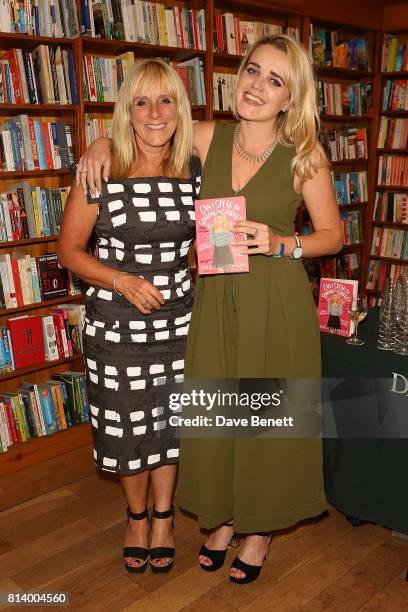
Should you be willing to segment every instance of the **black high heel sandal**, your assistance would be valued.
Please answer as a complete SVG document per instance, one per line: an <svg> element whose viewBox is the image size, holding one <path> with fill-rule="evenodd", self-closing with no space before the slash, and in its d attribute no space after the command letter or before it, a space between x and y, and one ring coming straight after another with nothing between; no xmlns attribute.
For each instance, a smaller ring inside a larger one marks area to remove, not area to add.
<svg viewBox="0 0 408 612"><path fill-rule="evenodd" d="M149 554L150 562L150 566L153 573L166 573L170 571L174 565L175 551L175 547L155 547L150 549ZM173 504L168 511L160 512L153 507L152 516L156 519L164 519L172 517L171 527L174 528L174 507ZM158 566L151 563L152 560L166 559L164 558L169 558L170 562L165 565Z"/></svg>
<svg viewBox="0 0 408 612"><path fill-rule="evenodd" d="M149 552L147 548L139 547L123 547L123 557L125 558L130 557L142 560L144 563L138 566L134 566L129 564L124 559L124 564L127 571L131 573L142 573L146 570L148 563L147 563ZM129 518L133 520L143 520L147 518L148 522L148 531L150 528L149 517L147 508L140 513L134 513L127 507L127 512L128 520L129 522Z"/></svg>
<svg viewBox="0 0 408 612"><path fill-rule="evenodd" d="M248 584L254 581L259 577L263 564L259 566L250 565L244 562L236 556L230 568L234 568L245 573L245 576L242 578L237 578L233 576L229 576L230 581L236 584ZM254 533L253 535L266 536L270 536L265 555L264 562L268 557L270 543L273 535L269 532Z"/></svg>
<svg viewBox="0 0 408 612"><path fill-rule="evenodd" d="M210 559L212 563L211 565L206 565L201 562L199 562L201 568L208 572L213 572L219 570L223 566L228 548L231 546L235 547L239 546L239 543L232 543L236 541L233 535L226 549L215 549L215 550L207 548L204 543L201 547L199 552L199 556L204 556ZM233 522L223 523L223 526L233 527Z"/></svg>

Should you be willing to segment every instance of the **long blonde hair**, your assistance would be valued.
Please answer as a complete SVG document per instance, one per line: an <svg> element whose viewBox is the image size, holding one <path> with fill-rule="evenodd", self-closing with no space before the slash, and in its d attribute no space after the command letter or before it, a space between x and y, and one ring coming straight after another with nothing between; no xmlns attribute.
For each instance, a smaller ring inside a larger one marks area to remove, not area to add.
<svg viewBox="0 0 408 612"><path fill-rule="evenodd" d="M183 84L179 76L173 68L161 60L154 58L138 61L130 70L121 87L115 107L112 123L112 177L118 179L127 177L140 154L137 146L132 123L132 105L135 95L143 96L161 93L158 88L164 88L168 94L175 99L177 107L177 126L171 142L170 154L164 164L165 175L169 177L182 177L188 175L188 165L192 150L193 133L190 104Z"/></svg>
<svg viewBox="0 0 408 612"><path fill-rule="evenodd" d="M285 53L288 59L288 69L285 81L290 94L290 100L288 108L285 112L280 112L277 118L277 134L278 142L286 146L294 145L296 153L292 161L292 172L302 181L312 177L314 171L320 167L329 165L326 155L318 139L320 124L317 102L316 87L312 65L304 48L291 37L284 35L267 35L257 40L247 52L244 57L239 69L237 82L250 60L252 53L259 47L263 45L270 45ZM235 104L234 111L235 118L239 119Z"/></svg>

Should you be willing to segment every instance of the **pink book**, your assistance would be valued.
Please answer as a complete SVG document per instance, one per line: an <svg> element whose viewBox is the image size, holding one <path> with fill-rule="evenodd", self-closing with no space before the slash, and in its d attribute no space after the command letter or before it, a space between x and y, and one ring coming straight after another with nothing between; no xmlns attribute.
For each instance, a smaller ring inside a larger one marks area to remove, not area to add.
<svg viewBox="0 0 408 612"><path fill-rule="evenodd" d="M237 221L246 219L246 208L244 196L231 197L233 196L202 200L195 200L196 217L197 250L198 271L200 275L245 272L249 272L248 254L239 252L243 247L234 246L233 242L247 239L246 233L235 233L231 230Z"/></svg>
<svg viewBox="0 0 408 612"><path fill-rule="evenodd" d="M318 317L319 315L320 330L325 332L337 334L343 336L348 337L354 332L354 325L349 316L349 312L356 305L358 293L358 280L343 280L332 278L321 278L320 283L319 300Z"/></svg>

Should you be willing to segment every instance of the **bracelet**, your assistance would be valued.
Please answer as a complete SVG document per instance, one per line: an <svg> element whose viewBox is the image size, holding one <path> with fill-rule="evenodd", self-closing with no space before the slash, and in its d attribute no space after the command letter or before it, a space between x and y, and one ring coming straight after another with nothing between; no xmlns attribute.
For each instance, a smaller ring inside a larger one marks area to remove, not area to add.
<svg viewBox="0 0 408 612"><path fill-rule="evenodd" d="M279 248L279 249L278 253L273 254L272 257L277 258L282 258L284 255L285 247L284 243L280 243Z"/></svg>
<svg viewBox="0 0 408 612"><path fill-rule="evenodd" d="M113 278L113 288L116 293L120 296L124 295L118 291L116 287L116 282L119 277L128 274L125 272L120 272L116 274L115 274Z"/></svg>

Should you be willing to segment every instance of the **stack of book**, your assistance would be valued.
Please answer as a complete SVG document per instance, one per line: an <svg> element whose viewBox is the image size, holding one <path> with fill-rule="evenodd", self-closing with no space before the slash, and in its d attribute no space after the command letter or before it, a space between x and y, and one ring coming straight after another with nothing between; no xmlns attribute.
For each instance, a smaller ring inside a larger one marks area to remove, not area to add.
<svg viewBox="0 0 408 612"><path fill-rule="evenodd" d="M205 51L205 9L186 8L177 6L171 7L160 3L141 0L102 0L91 2L87 0L81 0L82 33L94 37L109 39L121 39L148 44L182 48L192 48Z"/></svg>
<svg viewBox="0 0 408 612"><path fill-rule="evenodd" d="M337 161L359 159L367 159L368 155L367 140L367 129L364 127L351 127L340 130L323 130L321 134L323 145L331 161Z"/></svg>
<svg viewBox="0 0 408 612"><path fill-rule="evenodd" d="M408 120L400 118L396 119L382 116L381 121L377 144L378 148L383 148L402 149L408 147Z"/></svg>
<svg viewBox="0 0 408 612"><path fill-rule="evenodd" d="M56 253L49 253L35 257L23 252L15 251L11 253L0 254L0 309L11 309L52 299L62 298L69 295L73 296L82 294L80 282L71 272L59 267Z"/></svg>
<svg viewBox="0 0 408 612"><path fill-rule="evenodd" d="M384 34L384 38L381 62L381 71L385 72L408 71L408 41L404 40L401 40L396 36L388 34Z"/></svg>
<svg viewBox="0 0 408 612"><path fill-rule="evenodd" d="M33 50L13 48L0 53L0 102L20 104L79 104L79 95L75 69L75 62L72 48L64 49L58 46L39 45Z"/></svg>
<svg viewBox="0 0 408 612"><path fill-rule="evenodd" d="M214 16L214 52L236 55L241 55L245 54L249 47L253 45L256 40L264 36L285 33L299 41L299 28L290 27L284 28L282 25L263 22L249 21L244 21L235 16L232 12Z"/></svg>
<svg viewBox="0 0 408 612"><path fill-rule="evenodd" d="M318 80L319 96L319 109L321 113L338 116L360 116L367 115L368 110L372 105L372 83L361 83L343 84Z"/></svg>
<svg viewBox="0 0 408 612"><path fill-rule="evenodd" d="M3 0L0 4L0 31L5 32L29 34L30 35L56 37L70 37L77 36L79 32L76 3L71 0L36 0L32 1L28 0Z"/></svg>
<svg viewBox="0 0 408 612"><path fill-rule="evenodd" d="M76 372L69 371L53 375L51 379L43 383L26 383L17 391L0 395L0 452L5 452L15 443L24 442L32 438L50 435L74 425L84 423L90 420L89 402L87 397L84 372Z"/></svg>
<svg viewBox="0 0 408 612"><path fill-rule="evenodd" d="M234 97L237 78L236 74L224 73L213 73L213 109L219 111L232 111L234 103Z"/></svg>
<svg viewBox="0 0 408 612"><path fill-rule="evenodd" d="M0 242L13 241L32 238L57 235L60 229L63 213L70 188L68 187L50 189L46 188L36 187L27 181L23 181L13 185L10 191L0 193Z"/></svg>
<svg viewBox="0 0 408 612"><path fill-rule="evenodd" d="M24 115L19 115L14 118L10 119L0 126L0 171L24 171L68 168L74 161L71 126L63 121L43 121L35 117Z"/></svg>
<svg viewBox="0 0 408 612"><path fill-rule="evenodd" d="M349 211L340 213L341 221L343 232L343 239L345 245L351 245L358 244L362 243L363 239L363 223L362 218L361 211Z"/></svg>
<svg viewBox="0 0 408 612"><path fill-rule="evenodd" d="M377 227L374 228L371 255L374 255L384 257L408 260L408 231L400 229Z"/></svg>
<svg viewBox="0 0 408 612"><path fill-rule="evenodd" d="M408 81L399 79L400 80L387 80L387 81L384 87L383 96L383 111L408 111L408 95L407 87Z"/></svg>
<svg viewBox="0 0 408 612"><path fill-rule="evenodd" d="M337 202L339 206L354 204L368 201L367 175L367 171L362 171L347 173L339 173L331 171L331 174L336 194Z"/></svg>
<svg viewBox="0 0 408 612"><path fill-rule="evenodd" d="M373 212L373 221L382 221L396 223L408 224L408 193L397 193L389 191L385 192L379 192L377 191L375 195L375 200Z"/></svg>
<svg viewBox="0 0 408 612"><path fill-rule="evenodd" d="M184 85L191 104L194 105L205 105L206 103L205 84L203 63L201 58L196 57L182 62L170 62L173 67L178 73Z"/></svg>
<svg viewBox="0 0 408 612"><path fill-rule="evenodd" d="M6 327L0 327L0 374L5 374L12 371L46 362L66 358L82 352L82 341L81 332L84 315L84 305L62 304L52 309L45 315L26 315L10 318Z"/></svg>
<svg viewBox="0 0 408 612"><path fill-rule="evenodd" d="M400 155L380 155L379 157L377 181L378 185L389 186L389 185L397 187L408 187L408 157Z"/></svg>
<svg viewBox="0 0 408 612"><path fill-rule="evenodd" d="M93 117L92 115L85 113L85 131L86 145L89 146L94 140L98 138L103 137L111 138L112 134L111 125L113 120L110 118Z"/></svg>
<svg viewBox="0 0 408 612"><path fill-rule="evenodd" d="M351 38L350 35L344 36L341 32L322 29L317 31L312 31L310 40L311 46L311 53L314 63L320 67L331 67L344 68L352 70L370 70L370 60L367 41L365 37L361 37Z"/></svg>
<svg viewBox="0 0 408 612"><path fill-rule="evenodd" d="M370 260L369 264L366 288L375 291L381 292L383 288L386 277L387 278L397 279L401 274L406 266L403 265L393 264L376 260Z"/></svg>

